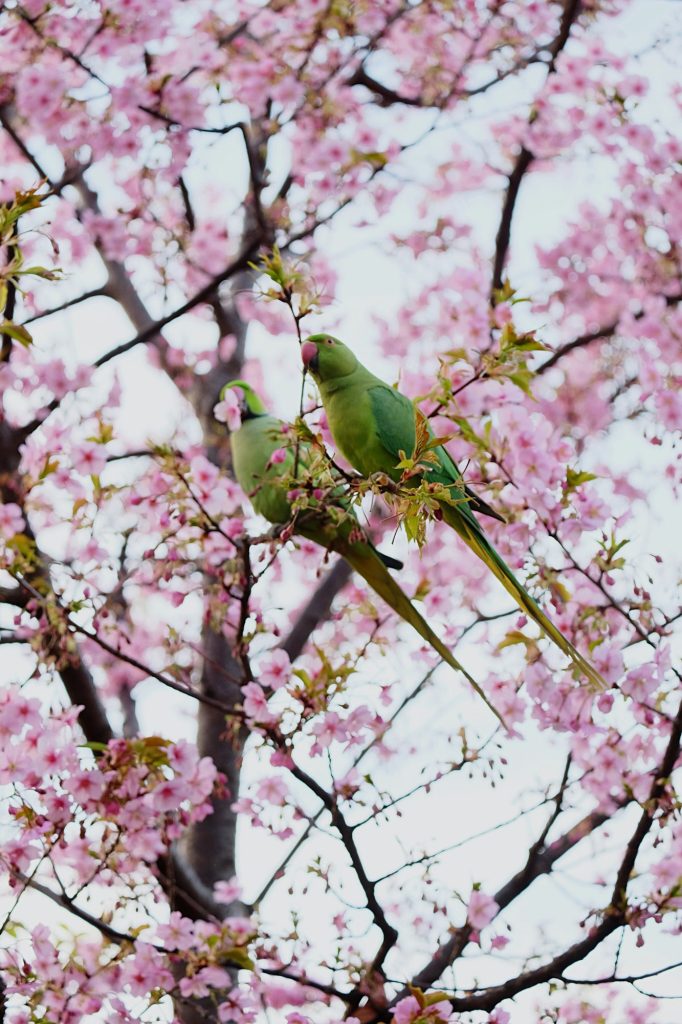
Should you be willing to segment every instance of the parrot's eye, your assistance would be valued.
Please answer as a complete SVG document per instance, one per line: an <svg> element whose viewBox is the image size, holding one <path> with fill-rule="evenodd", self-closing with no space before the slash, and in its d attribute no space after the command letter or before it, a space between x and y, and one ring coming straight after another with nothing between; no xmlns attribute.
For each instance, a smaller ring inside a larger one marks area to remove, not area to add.
<svg viewBox="0 0 682 1024"><path fill-rule="evenodd" d="M329 337L325 339L325 341L328 346L332 346L334 344L334 340L330 337Z"/></svg>

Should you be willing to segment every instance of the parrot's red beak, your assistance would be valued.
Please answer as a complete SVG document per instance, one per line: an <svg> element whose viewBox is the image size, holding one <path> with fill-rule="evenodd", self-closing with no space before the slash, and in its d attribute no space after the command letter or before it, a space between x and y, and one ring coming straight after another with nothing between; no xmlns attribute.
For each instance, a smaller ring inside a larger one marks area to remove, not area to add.
<svg viewBox="0 0 682 1024"><path fill-rule="evenodd" d="M315 369L315 361L318 354L317 346L313 342L307 341L301 345L301 358L306 369Z"/></svg>

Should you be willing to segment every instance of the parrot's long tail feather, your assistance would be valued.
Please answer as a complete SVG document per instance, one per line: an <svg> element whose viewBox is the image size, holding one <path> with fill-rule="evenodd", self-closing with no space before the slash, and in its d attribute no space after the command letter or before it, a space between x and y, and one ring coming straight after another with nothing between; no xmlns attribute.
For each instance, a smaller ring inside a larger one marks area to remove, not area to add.
<svg viewBox="0 0 682 1024"><path fill-rule="evenodd" d="M455 506L441 505L445 521L452 526L469 547L476 553L516 601L521 609L533 620L593 685L602 690L607 688L607 684L600 674L560 631L542 610L515 576L510 568L487 540L475 523L471 524Z"/></svg>
<svg viewBox="0 0 682 1024"><path fill-rule="evenodd" d="M402 570L404 566L403 562L378 550L375 549L376 553L382 562L386 567L397 571Z"/></svg>
<svg viewBox="0 0 682 1024"><path fill-rule="evenodd" d="M469 502L469 507L475 512L481 515L485 515L505 524L507 520L483 499L472 491L468 486L464 485L464 490Z"/></svg>
<svg viewBox="0 0 682 1024"><path fill-rule="evenodd" d="M438 653L443 660L455 670L463 674L471 686L505 727L505 722L479 685L434 632L413 605L402 589L392 578L378 555L370 546L357 543L352 544L341 540L334 545L334 549L345 558L356 572L365 579L372 589Z"/></svg>

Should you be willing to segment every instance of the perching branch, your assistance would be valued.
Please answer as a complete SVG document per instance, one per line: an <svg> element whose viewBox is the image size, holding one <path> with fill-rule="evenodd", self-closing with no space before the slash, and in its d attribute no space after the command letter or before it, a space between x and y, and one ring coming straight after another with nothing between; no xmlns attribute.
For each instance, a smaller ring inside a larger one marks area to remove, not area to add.
<svg viewBox="0 0 682 1024"><path fill-rule="evenodd" d="M549 874L557 862L576 845L610 819L610 815L594 812L587 816L548 846L541 849L537 842L532 846L526 863L522 869L518 872L494 894L494 898L500 909L504 909L529 888L533 881L545 874ZM469 941L473 928L466 924L454 932L448 940L442 944L428 964L412 979L411 984L424 989L433 986L443 974L461 954ZM547 833L544 827L543 834Z"/></svg>

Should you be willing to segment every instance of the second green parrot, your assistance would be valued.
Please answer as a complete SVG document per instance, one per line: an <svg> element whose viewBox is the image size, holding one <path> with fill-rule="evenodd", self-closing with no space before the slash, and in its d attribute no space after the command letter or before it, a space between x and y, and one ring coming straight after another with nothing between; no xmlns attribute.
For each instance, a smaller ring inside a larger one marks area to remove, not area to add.
<svg viewBox="0 0 682 1024"><path fill-rule="evenodd" d="M403 472L397 467L402 458L413 456L417 443L417 411L412 401L366 369L350 349L340 340L328 334L317 334L306 339L301 348L302 361L317 382L331 433L338 448L351 465L366 478L380 472L397 483ZM430 451L436 462L425 464L424 472L412 479L415 484L421 479L448 489L448 497L438 502L442 517L489 568L523 610L546 634L590 682L601 689L607 687L602 677L545 614L490 543L473 512L496 514L465 485L460 471L445 448L441 444Z"/></svg>
<svg viewBox="0 0 682 1024"><path fill-rule="evenodd" d="M292 511L291 490L295 488L294 470L302 477L312 458L309 445L299 441L298 465L287 424L268 413L263 403L252 387L242 380L235 380L225 385L221 392L221 399L231 388L238 394L241 426L230 435L234 471L237 481L250 498L255 511L273 524L291 524L294 532L342 556L384 601L405 621L455 670L461 672L496 716L500 717L478 684L434 632L389 573L386 564L400 567L400 563L379 553L366 537L343 495L343 486L335 488L299 511Z"/></svg>

